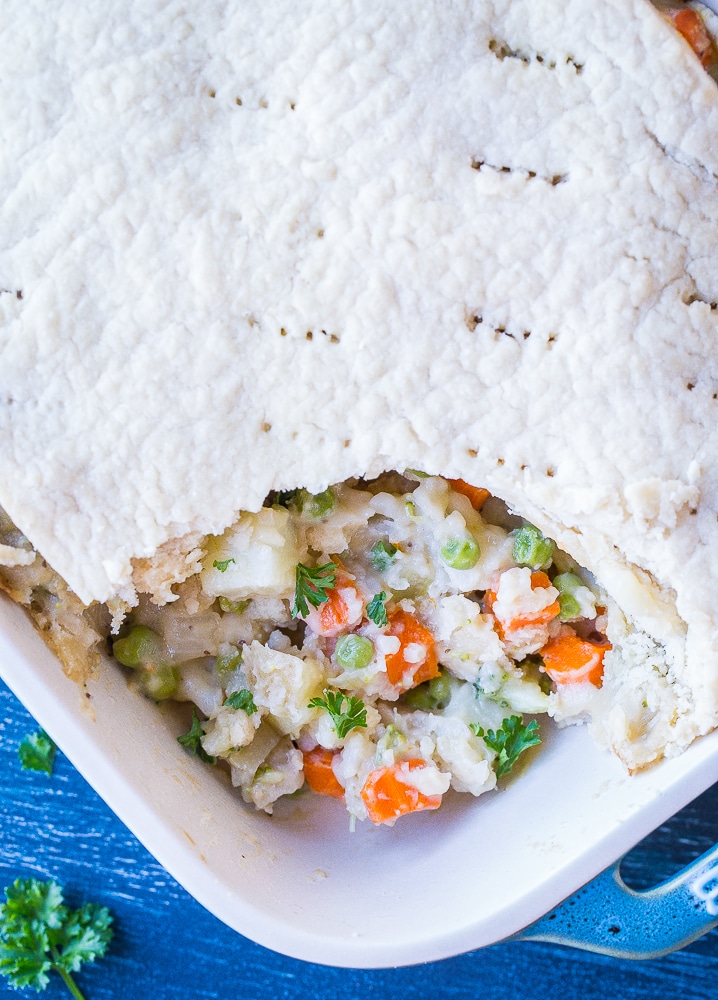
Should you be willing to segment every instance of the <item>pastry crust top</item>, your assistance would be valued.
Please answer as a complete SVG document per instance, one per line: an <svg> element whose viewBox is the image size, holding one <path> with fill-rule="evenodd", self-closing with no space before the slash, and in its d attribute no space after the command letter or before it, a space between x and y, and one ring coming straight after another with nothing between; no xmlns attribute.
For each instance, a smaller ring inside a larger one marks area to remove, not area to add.
<svg viewBox="0 0 718 1000"><path fill-rule="evenodd" d="M0 105L3 113L0 194L0 504L83 600L134 599L133 566L179 538L222 532L241 509L257 509L269 491L303 485L314 491L351 476L416 466L486 486L552 536L596 575L628 616L670 650L696 693L697 726L705 730L717 716L717 510L718 90L680 37L645 0L524 0L365 4L250 0L233 10L220 0L193 5L152 0L136 8L7 0L0 35Z"/></svg>

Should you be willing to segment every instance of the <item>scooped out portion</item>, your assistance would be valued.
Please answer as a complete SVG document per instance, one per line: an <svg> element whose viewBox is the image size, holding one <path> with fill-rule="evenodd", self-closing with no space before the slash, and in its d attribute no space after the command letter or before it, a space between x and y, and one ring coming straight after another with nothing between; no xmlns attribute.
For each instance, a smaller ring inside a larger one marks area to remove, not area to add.
<svg viewBox="0 0 718 1000"><path fill-rule="evenodd" d="M176 599L160 607L146 595L126 617L110 648L148 697L192 702L192 725L180 741L209 762L226 766L245 800L270 813L279 797L296 793L305 783L316 793L342 798L353 817L389 824L407 813L438 808L448 788L477 795L493 788L525 751L540 742L536 716L556 713L563 691L571 689L571 718L587 713L602 682L603 659L608 650L605 603L594 583L538 529L510 514L501 502L462 482L410 472L336 485L315 496L303 490L271 497L259 512L243 514L222 536L206 539L200 571L174 588Z"/></svg>
<svg viewBox="0 0 718 1000"><path fill-rule="evenodd" d="M303 490L272 496L258 513L245 513L221 536L207 539L200 571L175 588L177 600L160 608L145 596L124 622L112 651L150 697L190 701L195 705L191 729L180 740L206 760L226 766L245 800L270 813L278 799L307 785L316 793L343 799L352 816L386 825L411 812L438 809L448 788L477 795L492 789L526 751L540 742L537 716L555 712L563 689L571 688L572 716L587 712L602 681L602 662L611 647L605 636L606 609L596 585L552 542L484 491L458 480L408 472L337 484L314 496Z"/></svg>

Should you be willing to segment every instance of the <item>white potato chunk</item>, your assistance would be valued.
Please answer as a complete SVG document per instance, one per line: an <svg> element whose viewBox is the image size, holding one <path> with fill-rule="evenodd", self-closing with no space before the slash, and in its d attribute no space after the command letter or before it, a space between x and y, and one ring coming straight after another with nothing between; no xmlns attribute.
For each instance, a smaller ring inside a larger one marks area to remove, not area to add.
<svg viewBox="0 0 718 1000"><path fill-rule="evenodd" d="M301 554L289 513L284 508L263 508L255 513L242 513L238 521L223 534L209 541L201 573L202 589L210 596L223 596L233 600L255 597L291 598L295 587L295 567L301 560Z"/></svg>

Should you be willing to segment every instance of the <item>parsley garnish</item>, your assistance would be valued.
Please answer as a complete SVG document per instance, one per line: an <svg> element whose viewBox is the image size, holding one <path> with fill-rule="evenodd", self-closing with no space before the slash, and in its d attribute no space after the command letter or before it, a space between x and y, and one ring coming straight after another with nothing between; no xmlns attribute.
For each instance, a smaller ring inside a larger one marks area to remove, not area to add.
<svg viewBox="0 0 718 1000"><path fill-rule="evenodd" d="M26 736L18 746L18 754L23 769L28 770L42 771L52 776L56 749L56 745L43 729L37 732Z"/></svg>
<svg viewBox="0 0 718 1000"><path fill-rule="evenodd" d="M377 626L381 627L388 624L388 619L385 604L387 597L386 592L382 591L375 595L367 607L367 617L374 622Z"/></svg>
<svg viewBox="0 0 718 1000"><path fill-rule="evenodd" d="M324 708L331 717L336 734L341 740L354 728L367 728L366 711L363 701L353 696L347 697L341 692L334 692L325 688L323 698L315 697L309 703L308 707ZM346 708L342 707L346 700Z"/></svg>
<svg viewBox="0 0 718 1000"><path fill-rule="evenodd" d="M249 716L255 713L257 709L252 693L247 689L242 689L228 695L223 704L236 710L243 710Z"/></svg>
<svg viewBox="0 0 718 1000"><path fill-rule="evenodd" d="M222 573L226 572L227 569L231 562L236 564L235 558L231 557L225 560L214 560L212 565Z"/></svg>
<svg viewBox="0 0 718 1000"><path fill-rule="evenodd" d="M292 612L293 617L308 617L310 604L315 608L329 600L327 591L335 588L337 564L330 562L321 566L312 568L300 563L296 565L296 576L295 597Z"/></svg>
<svg viewBox="0 0 718 1000"><path fill-rule="evenodd" d="M205 751L201 743L201 739L205 735L203 730L195 707L193 707L192 725L187 733L177 738L178 743L196 755L201 759L209 763L214 763L214 758Z"/></svg>
<svg viewBox="0 0 718 1000"><path fill-rule="evenodd" d="M386 542L383 540L378 540L372 547L370 551L370 560L375 569L381 572L386 571L394 558L398 550L391 542Z"/></svg>
<svg viewBox="0 0 718 1000"><path fill-rule="evenodd" d="M91 962L105 954L112 935L112 918L107 908L88 902L74 911L64 905L62 889L54 880L43 882L31 878L17 880L5 889L6 903L0 907L0 974L8 978L15 988L31 987L38 991L45 989L49 981L49 972L53 970L59 974L75 1000L85 1000L70 974L78 971L83 962Z"/></svg>
<svg viewBox="0 0 718 1000"><path fill-rule="evenodd" d="M496 752L498 756L494 761L497 777L501 777L510 772L520 755L531 746L538 745L541 741L538 734L539 728L536 720L532 720L524 727L521 716L514 715L502 721L501 729L497 731L490 730L486 732L477 724L471 724L471 728L476 736L482 738L488 747Z"/></svg>

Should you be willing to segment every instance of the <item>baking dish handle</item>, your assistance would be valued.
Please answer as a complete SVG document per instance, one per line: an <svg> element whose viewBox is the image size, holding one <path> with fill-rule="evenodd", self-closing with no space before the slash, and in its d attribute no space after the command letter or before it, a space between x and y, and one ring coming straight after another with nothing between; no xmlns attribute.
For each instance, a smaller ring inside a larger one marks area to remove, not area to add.
<svg viewBox="0 0 718 1000"><path fill-rule="evenodd" d="M659 957L681 948L718 925L718 844L676 875L652 889L638 892L628 887L620 876L620 860L550 912L508 940L533 940L557 943L623 958L644 959Z"/></svg>

